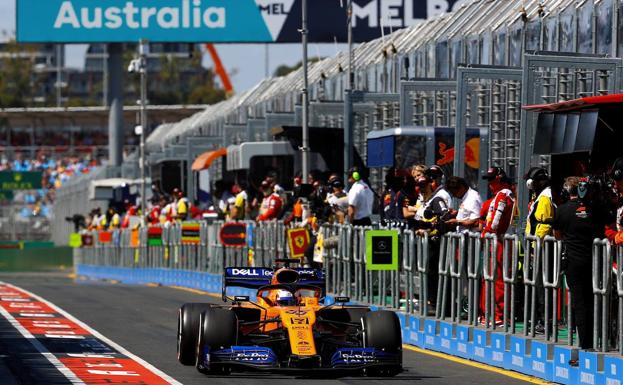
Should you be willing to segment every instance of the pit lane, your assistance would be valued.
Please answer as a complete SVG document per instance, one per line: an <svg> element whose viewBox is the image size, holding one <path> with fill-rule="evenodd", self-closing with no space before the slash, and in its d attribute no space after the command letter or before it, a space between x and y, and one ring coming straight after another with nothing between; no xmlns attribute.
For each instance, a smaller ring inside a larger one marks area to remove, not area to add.
<svg viewBox="0 0 623 385"><path fill-rule="evenodd" d="M7 274L1 273L0 280L32 292L55 304L100 333L183 384L255 384L260 383L291 384L294 377L280 374L248 373L209 378L197 372L194 368L180 365L176 359L176 320L178 307L185 302L202 302L219 303L219 299L213 296L172 288L152 286L138 286L74 279L59 273L19 273ZM346 377L337 379L323 378L304 379L305 383L322 384L404 384L409 383L430 384L522 384L526 382L495 372L465 365L426 354L405 350L404 359L405 372L393 378ZM0 371L3 377L10 371L18 384L64 384L69 382L50 369L44 369L35 352L26 351L27 355L19 354L24 348L14 349L19 340L8 322L0 322L0 351L1 357L8 370ZM19 373L25 371L30 374L27 378Z"/></svg>

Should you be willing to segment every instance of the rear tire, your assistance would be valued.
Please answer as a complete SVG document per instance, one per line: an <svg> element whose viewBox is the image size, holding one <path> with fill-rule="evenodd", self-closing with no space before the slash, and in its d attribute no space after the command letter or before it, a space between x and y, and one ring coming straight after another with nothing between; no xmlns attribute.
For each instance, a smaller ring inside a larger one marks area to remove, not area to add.
<svg viewBox="0 0 623 385"><path fill-rule="evenodd" d="M365 371L368 376L381 376L386 377L398 375L402 370L402 342L400 322L396 314L390 311L374 311L365 314L361 319L363 330L363 346L375 348L387 352L399 354L399 364L397 365L379 368L371 368Z"/></svg>
<svg viewBox="0 0 623 385"><path fill-rule="evenodd" d="M202 312L210 308L210 304L196 303L186 303L179 309L178 314L177 345L177 356L178 360L181 364L190 366L195 364L195 351L197 342L199 326L199 319Z"/></svg>
<svg viewBox="0 0 623 385"><path fill-rule="evenodd" d="M236 344L238 332L238 320L236 314L232 310L220 308L209 308L200 315L198 334L195 356L196 358L195 365L198 371L204 374L229 374L229 369L225 367L213 365L209 367L205 367L203 358L204 350L208 347L212 350L226 349Z"/></svg>

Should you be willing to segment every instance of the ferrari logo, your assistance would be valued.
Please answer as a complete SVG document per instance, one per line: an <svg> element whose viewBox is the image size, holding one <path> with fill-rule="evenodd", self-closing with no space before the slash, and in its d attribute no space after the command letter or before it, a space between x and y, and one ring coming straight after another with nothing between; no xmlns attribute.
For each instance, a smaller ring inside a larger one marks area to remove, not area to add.
<svg viewBox="0 0 623 385"><path fill-rule="evenodd" d="M287 230L288 243L290 250L290 254L292 258L302 258L310 243L309 234L306 228L296 228Z"/></svg>
<svg viewBox="0 0 623 385"><path fill-rule="evenodd" d="M302 248L304 246L305 242L305 238L302 236L297 236L295 239L295 243L297 247Z"/></svg>

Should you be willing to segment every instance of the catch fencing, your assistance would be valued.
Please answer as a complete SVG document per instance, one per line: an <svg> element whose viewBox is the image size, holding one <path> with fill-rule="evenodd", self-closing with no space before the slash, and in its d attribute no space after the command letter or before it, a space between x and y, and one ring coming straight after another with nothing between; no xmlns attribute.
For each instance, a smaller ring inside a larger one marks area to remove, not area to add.
<svg viewBox="0 0 623 385"><path fill-rule="evenodd" d="M396 229L399 234L399 266L397 270L383 271L368 270L366 264L366 231L374 228L343 225L325 225L318 230L325 241L322 254L327 280L327 293L336 296L346 296L359 303L393 309L425 318L541 340L559 345L578 346L571 315L571 296L564 277L563 264L564 260L561 242L552 237L539 238L532 236L520 237L514 234L503 235L472 233L449 233L439 237L421 236L410 230ZM222 274L225 266L272 266L276 258L287 258L289 254L285 225L281 222L247 222L247 241L245 247L225 247L218 238L223 221L200 222L198 240L184 241L181 224L164 227L158 240L151 239L147 229L113 230L107 238L96 232L82 235L93 239L92 245L76 249L75 264L131 268L161 268ZM623 352L623 247L612 247L608 240L596 239L593 244L592 269L593 309L586 309L593 315L595 327L593 342L596 352Z"/></svg>

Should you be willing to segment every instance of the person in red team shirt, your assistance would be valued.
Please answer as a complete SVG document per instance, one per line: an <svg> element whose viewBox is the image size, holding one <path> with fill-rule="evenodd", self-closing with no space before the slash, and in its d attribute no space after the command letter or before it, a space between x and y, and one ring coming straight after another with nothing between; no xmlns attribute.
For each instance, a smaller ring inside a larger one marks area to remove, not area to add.
<svg viewBox="0 0 623 385"><path fill-rule="evenodd" d="M271 187L269 183L262 182L262 187L264 195L265 195L260 208L260 213L256 219L258 221L267 221L278 218L281 213L283 203L278 191L273 191L271 194ZM277 189L276 185L274 189Z"/></svg>
<svg viewBox="0 0 623 385"><path fill-rule="evenodd" d="M507 231L512 221L515 205L515 198L511 188L511 181L507 176L503 169L496 167L491 167L483 178L488 181L488 186L492 193L492 197L483 203L481 211L482 229L482 234L483 238L487 234L497 234L497 251L496 258L497 262L495 288L495 323L500 324L503 318L504 296L503 269L503 257L504 235ZM481 293L480 311L483 316L485 313L485 286L483 282Z"/></svg>

